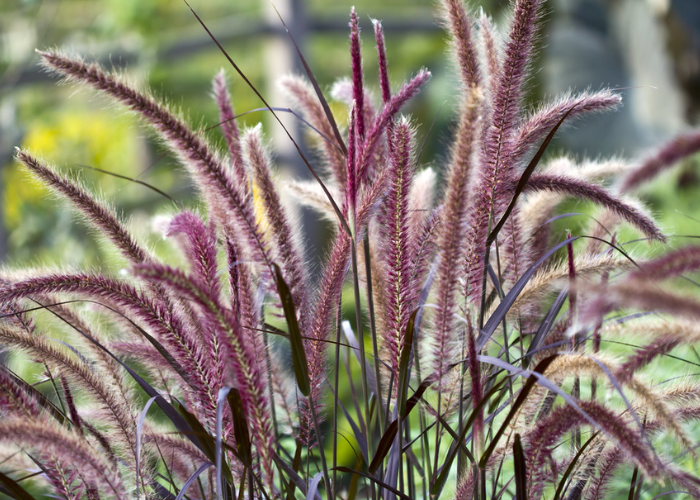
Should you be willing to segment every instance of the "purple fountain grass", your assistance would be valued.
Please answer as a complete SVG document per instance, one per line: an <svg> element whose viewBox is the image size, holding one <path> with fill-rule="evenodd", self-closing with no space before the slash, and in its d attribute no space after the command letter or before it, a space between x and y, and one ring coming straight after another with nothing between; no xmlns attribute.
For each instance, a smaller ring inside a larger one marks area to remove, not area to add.
<svg viewBox="0 0 700 500"><path fill-rule="evenodd" d="M455 498L499 499L511 494L511 468L499 465L513 455L518 496L540 497L573 498L600 495L623 461L631 462L646 478L673 481L693 494L700 492L698 479L657 457L653 440L665 429L684 450L693 449L684 424L700 418L698 387L661 386L649 380L649 365L678 345L693 344L700 333L688 320L653 322L643 315L631 326L649 340L623 357L606 356L607 343L630 331L604 316L623 309L668 313L693 320L700 318L700 300L668 292L661 281L700 269L700 251L693 246L635 265L615 254L620 249L553 241L556 203L570 196L605 208L604 223L627 222L651 241L665 242L664 234L644 208L603 184L628 190L700 148L696 131L669 143L614 185L614 176L630 171L620 160L585 165L564 157L541 173L534 172L557 129L566 120L619 107L621 97L609 90L569 93L528 111L523 99L544 0L516 0L507 38L503 39L485 13L473 18L462 0L441 0L441 18L449 37L457 77L456 120L442 166L420 169L411 119L398 115L431 76L422 69L392 94L383 25L373 20L381 101L374 105L364 74L358 13L350 11L349 78L334 85L329 107L305 60L310 83L300 77L286 77L282 84L310 129L317 157L304 160L323 184L295 183L290 191L330 221L332 233L316 280L305 262L301 231L274 176L274 159L259 127L239 131L223 71L211 84L223 137L221 152L162 102L94 64L53 51L39 52L45 68L110 97L145 119L189 172L204 203L199 209L175 214L166 229L184 255L173 264L156 259L112 210L68 176L19 149L16 159L81 213L130 263L133 283L98 272L24 274L0 284L0 347L27 354L51 387L39 390L6 368L0 368L0 441L30 450L53 494L69 499L126 498L134 490L156 499L187 495L203 500L210 498L440 498L456 484ZM568 352L567 332L588 333L593 325L595 358L581 351ZM139 397L130 375L170 421L154 423L144 410L137 418ZM359 444L357 471L351 470L335 436L343 436L343 421L351 427L350 445ZM332 113L340 102L349 112L340 132ZM355 326L341 338L348 307L354 307ZM61 320L59 341L52 338L48 312ZM578 453L584 429L602 431ZM351 268L355 304L344 298ZM332 420L324 407L330 395L337 401ZM405 346L409 322L416 342ZM291 345L293 376L285 371ZM330 439L333 435L332 467L327 461ZM14 486L2 473L0 489ZM334 351L334 382L327 372ZM526 449L512 445L516 431ZM281 303L288 325L279 324ZM577 445L564 445L570 431ZM72 302L89 303L87 313ZM355 479L370 479L362 490Z"/></svg>
<svg viewBox="0 0 700 500"><path fill-rule="evenodd" d="M460 73L460 77L461 83L465 90L469 90L473 86L478 86L481 78L476 48L473 42L471 21L468 17L463 4L461 0L443 0L441 7L443 11L442 15L444 24L451 37L451 45Z"/></svg>
<svg viewBox="0 0 700 500"><path fill-rule="evenodd" d="M531 58L542 0L520 0L516 2L509 40L506 45L502 65L493 97L491 119L484 134L481 150L481 167L475 182L476 197L471 203L469 214L469 224L471 228L466 241L466 255L464 267L465 293L472 301L480 296L485 263L483 257L486 252L486 241L489 229L504 207L499 210L497 188L510 178L513 165L511 156L513 147L511 137L518 119L528 64Z"/></svg>
<svg viewBox="0 0 700 500"><path fill-rule="evenodd" d="M341 230L336 234L326 261L311 317L310 339L305 341L311 385L311 399L319 410L322 406L320 393L325 375L325 353L326 347L324 341L335 328L335 317L337 306L350 265L352 242L348 234ZM354 239L359 240L363 237L370 219L376 213L379 203L383 197L388 179L387 170L384 170L378 179L374 179L374 184L362 193L356 214ZM308 408L304 408L301 428L309 446L313 431L310 427L311 418L308 414Z"/></svg>
<svg viewBox="0 0 700 500"><path fill-rule="evenodd" d="M197 216L190 212L182 212L175 216L169 224L167 233L169 237L182 235L184 239L183 247L187 261L191 263L193 273L204 283L209 294L217 299L220 295L220 285L218 273L216 233L214 226L210 223L209 227Z"/></svg>
<svg viewBox="0 0 700 500"><path fill-rule="evenodd" d="M353 97L357 114L356 119L356 127L359 141L362 141L365 136L365 116L364 112L365 104L365 94L364 90L360 32L358 17L353 6L351 11L350 30L350 46L351 68Z"/></svg>
<svg viewBox="0 0 700 500"><path fill-rule="evenodd" d="M266 369L254 363L256 357L237 319L228 308L224 307L218 298L207 293L206 285L196 276L187 276L180 271L163 265L153 264L137 265L134 270L137 275L162 284L188 297L197 304L218 336L218 343L221 347L226 360L226 367L229 371L225 385L239 389L246 420L250 426L265 473L268 486L272 486L274 477L272 464L273 442L269 404L265 381Z"/></svg>
<svg viewBox="0 0 700 500"><path fill-rule="evenodd" d="M212 387L207 376L209 372L209 360L202 352L196 336L190 331L184 328L181 319L178 314L155 301L151 297L123 282L119 282L102 275L78 273L65 275L60 274L36 277L10 284L0 288L0 300L17 300L38 295L61 293L75 294L98 300L104 300L124 310L133 318L140 320L172 349L172 354L187 372L195 375L191 379L185 380L201 398L206 412L211 418L215 415L216 401L216 392Z"/></svg>
<svg viewBox="0 0 700 500"><path fill-rule="evenodd" d="M631 172L620 182L619 189L620 192L626 192L639 186L645 182L655 177L665 169L690 156L700 150L700 131L694 130L671 140L660 148L657 152L653 154L645 160Z"/></svg>
<svg viewBox="0 0 700 500"><path fill-rule="evenodd" d="M97 64L88 64L78 59L72 59L57 52L40 52L42 62L47 69L60 73L68 79L85 84L114 98L142 116L162 137L179 157L197 184L203 196L207 200L211 213L224 225L230 222L226 214L231 213L242 231L249 240L249 250L262 265L270 262L261 232L255 221L251 198L245 195L230 177L222 161L206 142L201 134L191 131L181 119L151 97L132 88L115 76L107 73Z"/></svg>
<svg viewBox="0 0 700 500"><path fill-rule="evenodd" d="M399 360L404 347L404 338L408 321L412 311L412 303L415 298L409 295L411 289L410 256L413 252L409 240L410 234L408 226L408 196L413 177L414 162L412 156L413 135L408 121L402 121L394 126L390 138L390 152L388 189L384 203L386 212L387 230L381 254L385 260L384 264L386 271L386 324L383 333L383 342L388 352L383 356L391 367L395 377L398 381L399 369Z"/></svg>
<svg viewBox="0 0 700 500"><path fill-rule="evenodd" d="M375 36L379 73L379 81L383 104L389 103L391 97L390 82L389 78L384 33L381 22L373 19L373 23Z"/></svg>
<svg viewBox="0 0 700 500"><path fill-rule="evenodd" d="M250 342L257 354L256 359L263 357L265 352L258 330L262 328L261 307L260 302L262 298L255 287L249 264L236 259L240 252L236 241L231 237L226 237L226 243L232 303L230 308L236 316L240 318L240 325L247 333Z"/></svg>
<svg viewBox="0 0 700 500"><path fill-rule="evenodd" d="M700 267L700 247L696 246L691 246L673 251L655 259L642 263L637 271L631 273L631 277L639 279L661 280L678 276L684 273L697 271Z"/></svg>
<svg viewBox="0 0 700 500"><path fill-rule="evenodd" d="M299 228L292 224L271 177L271 158L264 145L260 128L254 128L246 132L243 138L243 147L256 188L258 200L264 208L266 221L269 227L269 239L273 241L273 246L276 250L275 255L283 271L286 281L289 283L297 310L304 311L307 303L306 291L308 286L303 263L303 255L298 237L300 233ZM306 320L304 315L301 320Z"/></svg>
<svg viewBox="0 0 700 500"><path fill-rule="evenodd" d="M478 21L479 27L479 38L486 63L485 66L488 71L488 85L486 86L490 93L495 92L496 80L500 72L500 48L498 45L498 34L490 17L482 11Z"/></svg>
<svg viewBox="0 0 700 500"><path fill-rule="evenodd" d="M574 197L592 201L612 211L635 227L652 240L666 242L666 237L651 218L636 208L614 197L601 187L575 178L550 174L533 174L525 187L525 191L547 191L564 193Z"/></svg>
<svg viewBox="0 0 700 500"><path fill-rule="evenodd" d="M334 132L314 91L310 84L298 77L288 76L282 79L280 83L282 87L300 108L306 120L310 122L324 136L318 139L318 147L325 167L331 175L331 183L343 191L345 187L346 177L346 159L341 148L333 140Z"/></svg>
<svg viewBox="0 0 700 500"><path fill-rule="evenodd" d="M213 81L213 93L219 109L219 113L224 137L229 151L235 179L242 189L247 189L247 174L245 170L241 150L239 130L235 120L235 116L231 101L230 95L228 89L225 73L222 69L215 77Z"/></svg>
<svg viewBox="0 0 700 500"><path fill-rule="evenodd" d="M36 158L25 151L17 149L16 158L29 170L46 184L51 189L76 207L84 217L86 222L94 227L112 242L127 259L134 263L144 262L150 258L147 252L135 240L113 211L104 204L98 201L78 184L57 173L51 168L43 164Z"/></svg>
<svg viewBox="0 0 700 500"><path fill-rule="evenodd" d="M661 475L664 467L659 460L645 445L645 440L638 431L634 430L619 416L597 402L580 400L578 403L581 409L594 420L595 426L601 430L619 446L623 449L632 461L645 471L647 475L653 478ZM530 471L542 471L547 460L560 437L571 429L590 423L577 409L567 405L554 409L547 418L539 421L528 436L527 455L530 462Z"/></svg>
<svg viewBox="0 0 700 500"><path fill-rule="evenodd" d="M81 470L86 480L95 482L95 486L100 486L102 490L111 491L110 498L125 499L131 498L127 494L122 479L114 469L78 434L53 424L49 421L27 421L23 419L9 418L0 422L0 441L6 442L21 443L27 447L39 450L43 453L51 453L63 462L72 464Z"/></svg>
<svg viewBox="0 0 700 500"><path fill-rule="evenodd" d="M99 375L94 372L88 364L79 359L75 359L42 336L16 331L6 328L0 327L0 340L4 344L25 351L37 359L47 360L62 370L73 380L100 402L104 414L103 418L117 430L113 443L117 443L126 449L133 455L135 448L135 430L133 424L134 419L129 401L122 400L116 391L104 382Z"/></svg>
<svg viewBox="0 0 700 500"><path fill-rule="evenodd" d="M648 345L636 350L634 354L627 359L616 371L615 376L620 383L625 383L631 379L635 373L658 357L666 354L679 344L679 341L674 339L666 339L662 338L655 341Z"/></svg>
<svg viewBox="0 0 700 500"><path fill-rule="evenodd" d="M363 145L358 157L358 178L360 183L364 184L370 169L370 161L379 141L381 136L390 122L394 117L407 102L416 95L422 86L428 81L431 76L430 72L426 70L420 70L418 74L402 87L384 106L382 110L374 120L369 130L367 131Z"/></svg>
<svg viewBox="0 0 700 500"><path fill-rule="evenodd" d="M515 165L522 160L528 151L536 147L541 140L555 127L566 114L568 121L574 118L591 113L596 113L616 110L620 106L622 101L621 96L610 90L605 89L597 92L584 92L575 96L569 95L560 96L556 101L542 106L526 119L514 132L512 142L514 146L511 155L511 160Z"/></svg>
<svg viewBox="0 0 700 500"><path fill-rule="evenodd" d="M40 416L44 411L36 396L28 391L27 388L18 384L15 377L11 376L8 368L3 365L0 369L0 410L4 413L11 413L20 415L24 418L29 419Z"/></svg>
<svg viewBox="0 0 700 500"><path fill-rule="evenodd" d="M453 42L453 50L459 66L464 95L461 105L461 117L452 147L442 212L437 229L437 243L439 250L436 288L438 295L436 299L437 313L434 319L433 346L434 369L440 373L444 372L446 366L459 358L458 353L448 351L455 340L455 315L457 303L456 295L461 275L458 263L463 256L463 232L466 228L468 208L470 202L469 191L472 170L476 159L477 139L481 132L480 123L483 113L483 97L481 89L481 75L477 62L475 47L471 38L471 27L461 2L450 0L443 4L445 23L449 28Z"/></svg>
<svg viewBox="0 0 700 500"><path fill-rule="evenodd" d="M584 317L583 321L594 320L618 308L630 307L643 310L667 313L689 319L700 319L700 302L690 297L672 293L661 288L656 283L643 280L629 280L621 283L617 282L606 286L599 287L591 297L581 312Z"/></svg>

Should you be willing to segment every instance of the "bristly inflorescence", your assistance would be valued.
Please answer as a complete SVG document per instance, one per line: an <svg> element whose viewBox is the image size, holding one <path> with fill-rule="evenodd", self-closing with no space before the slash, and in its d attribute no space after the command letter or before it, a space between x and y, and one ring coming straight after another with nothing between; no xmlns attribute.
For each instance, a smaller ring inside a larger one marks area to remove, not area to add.
<svg viewBox="0 0 700 500"><path fill-rule="evenodd" d="M315 157L308 161L318 180L280 187L261 127L239 128L223 70L214 77L212 94L219 112L223 149L157 98L97 65L52 49L38 52L46 70L103 94L139 116L172 151L199 189L201 202L170 217L165 234L184 256L185 266L150 251L113 209L68 175L24 149L17 149L16 160L75 210L128 263L128 279L100 271L5 271L0 286L0 347L28 357L53 389L49 395L4 365L0 366L0 443L23 453L0 453L19 469L39 468L50 494L69 499L188 498L458 498L601 498L632 463L630 499L640 497L644 479L671 483L691 495L700 496L700 480L659 450L656 436L665 431L684 454L695 445L685 424L700 417L700 387L690 379L672 385L648 378L649 368L686 361L676 351L700 341L700 302L694 294L675 289L678 280L700 270L699 248L684 247L644 261L623 242L631 230L659 246L668 238L631 191L700 148L698 131L688 132L637 162L542 159L556 130L573 119L618 108L622 97L611 90L572 92L529 110L524 99L545 0L515 0L509 27L502 35L487 15L472 16L461 0L442 0L440 11L456 70L455 124L440 167L421 166L417 145L426 130L402 112L432 77L424 68L395 89L388 78L390 58L381 22L373 20L380 99L373 99L364 72L373 65L362 57L360 15L350 11L349 78L334 85L332 96L347 107L347 121L339 127L314 77L287 76L281 83L309 128ZM331 223L332 231L318 277L307 267L299 222L288 210L287 190ZM589 229L557 234L555 209L566 197L592 203L603 211ZM2 473L0 483L15 498L31 498L23 483ZM613 343L628 344L629 350L607 353Z"/></svg>

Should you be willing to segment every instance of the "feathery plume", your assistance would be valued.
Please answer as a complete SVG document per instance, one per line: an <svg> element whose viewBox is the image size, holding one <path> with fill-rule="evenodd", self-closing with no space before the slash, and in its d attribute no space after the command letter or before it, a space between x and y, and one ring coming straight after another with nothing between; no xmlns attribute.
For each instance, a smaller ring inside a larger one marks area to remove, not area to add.
<svg viewBox="0 0 700 500"><path fill-rule="evenodd" d="M408 196L413 177L412 142L412 135L409 123L405 119L393 127L390 139L389 187L385 200L388 225L382 255L385 261L387 291L386 295L387 319L386 329L383 333L383 340L388 351L385 356L396 378L399 372L399 358L404 347L404 337L409 317L412 312L410 292L410 257L406 253L409 249L408 210Z"/></svg>
<svg viewBox="0 0 700 500"><path fill-rule="evenodd" d="M221 70L215 77L213 81L213 94L219 109L221 124L223 130L223 134L230 153L235 178L245 190L247 186L247 175L244 167L239 136L239 130L235 120L235 114L231 102L231 98L227 86L227 82L224 70Z"/></svg>
<svg viewBox="0 0 700 500"><path fill-rule="evenodd" d="M212 389L207 376L209 370L208 359L203 355L196 336L183 327L182 321L177 313L127 284L113 280L105 276L83 273L63 275L59 274L36 277L10 284L0 288L0 300L15 300L38 295L57 293L68 293L103 300L124 310L135 319L141 321L172 349L171 353L187 372L195 375L186 381L191 384L196 393L201 396L210 416L215 416L216 400L216 392Z"/></svg>
<svg viewBox="0 0 700 500"><path fill-rule="evenodd" d="M567 122L574 118L591 113L603 112L616 109L622 102L621 96L608 89L595 92L584 92L576 96L566 95L559 97L555 102L542 106L523 122L514 133L513 143L514 147L510 159L515 163L521 161L529 150L535 147L560 121L568 113Z"/></svg>
<svg viewBox="0 0 700 500"><path fill-rule="evenodd" d="M252 361L256 359L251 346L246 340L237 318L215 297L210 295L197 277L184 275L184 273L166 266L155 264L145 264L133 268L137 275L157 282L187 296L198 304L211 322L215 324L214 330L219 334L218 342L223 349L234 379L226 385L237 387L240 392L244 411L251 428L266 476L266 480L271 486L273 479L272 457L273 449L273 441L270 422L269 405L263 373Z"/></svg>
<svg viewBox="0 0 700 500"><path fill-rule="evenodd" d="M37 359L41 359L62 369L68 375L96 398L104 408L106 419L112 423L121 435L119 442L133 454L135 449L135 432L132 412L128 401L122 400L113 388L105 383L98 373L94 372L88 364L81 360L72 357L39 335L33 335L0 326L0 340L4 344L26 351Z"/></svg>
<svg viewBox="0 0 700 500"><path fill-rule="evenodd" d="M374 28L379 70L379 80L382 97L382 101L386 104L390 100L391 96L390 86L387 63L386 51L383 28L381 22L375 19L372 20Z"/></svg>
<svg viewBox="0 0 700 500"><path fill-rule="evenodd" d="M694 272L700 268L700 246L691 246L670 252L662 256L640 264L640 268L636 271L630 274L630 278L641 279L660 280L681 275L687 272Z"/></svg>
<svg viewBox="0 0 700 500"><path fill-rule="evenodd" d="M85 218L86 222L96 228L100 234L112 242L126 258L135 263L144 262L150 258L148 254L133 238L114 212L108 207L94 198L78 184L59 174L53 169L43 164L36 158L25 151L17 149L16 158L29 170L55 192L75 206Z"/></svg>
<svg viewBox="0 0 700 500"><path fill-rule="evenodd" d="M694 130L678 137L663 145L657 152L646 159L635 169L626 176L619 184L619 192L626 192L639 186L645 182L653 178L665 169L673 165L682 159L686 158L700 150L700 131Z"/></svg>
<svg viewBox="0 0 700 500"><path fill-rule="evenodd" d="M478 20L479 26L479 37L486 62L485 66L488 73L488 88L491 95L495 90L497 79L500 72L500 48L498 44L498 33L490 17L482 11Z"/></svg>
<svg viewBox="0 0 700 500"><path fill-rule="evenodd" d="M481 78L475 46L472 39L472 29L471 22L467 15L465 8L461 0L443 0L441 6L443 11L442 15L444 24L450 35L452 48L460 70L462 86L467 90L479 85Z"/></svg>
<svg viewBox="0 0 700 500"><path fill-rule="evenodd" d="M25 446L39 450L43 453L50 453L67 463L79 468L86 477L97 482L105 490L110 491L109 496L118 500L131 498L127 495L122 479L102 457L83 439L73 432L49 422L33 421L28 421L24 419L12 418L0 421L0 441L9 441L13 443L21 443Z"/></svg>
<svg viewBox="0 0 700 500"><path fill-rule="evenodd" d="M350 48L353 97L357 111L356 121L357 134L360 141L365 138L364 91L363 76L359 20L354 7L351 8L350 32Z"/></svg>
<svg viewBox="0 0 700 500"><path fill-rule="evenodd" d="M183 235L185 255L192 266L192 270L206 286L209 293L214 297L218 297L220 292L220 285L218 275L216 236L215 228L210 224L208 228L201 219L193 213L186 211L175 216L171 221L168 227L168 237Z"/></svg>
<svg viewBox="0 0 700 500"><path fill-rule="evenodd" d="M331 175L331 185L326 185L332 193L334 185L343 190L346 182L346 160L341 149L334 141L334 132L316 95L310 84L300 78L292 76L287 76L281 79L280 84L285 91L300 108L306 120L322 133L323 137L318 139L317 143L327 168ZM332 217L337 217L334 212ZM315 186L319 184L314 181ZM336 195L332 198L338 199Z"/></svg>
<svg viewBox="0 0 700 500"><path fill-rule="evenodd" d="M362 184L366 178L369 166L370 159L374 153L382 133L385 131L388 124L399 111L410 99L416 95L422 86L428 81L431 76L430 72L426 70L420 70L418 74L401 88L384 106L382 110L373 122L365 137L362 149L359 153L358 170L358 178Z"/></svg>
<svg viewBox="0 0 700 500"><path fill-rule="evenodd" d="M592 201L614 212L634 226L652 240L665 242L666 238L650 217L642 213L636 208L616 198L600 187L574 178L563 176L544 174L533 174L525 187L526 192L542 190L565 193L571 196Z"/></svg>
<svg viewBox="0 0 700 500"><path fill-rule="evenodd" d="M260 230L255 222L251 201L229 175L223 163L217 154L213 152L201 134L191 131L181 118L172 113L163 105L153 98L130 87L118 77L107 73L97 64L88 64L78 59L72 59L56 52L48 51L39 53L46 68L64 75L67 79L86 84L97 90L105 93L141 115L161 136L179 157L194 179L213 213L223 225L228 223L227 212L232 212L239 225L242 232L249 241L250 250L260 263L268 263L267 251Z"/></svg>
<svg viewBox="0 0 700 500"><path fill-rule="evenodd" d="M692 298L672 293L662 289L655 283L642 280L630 280L594 289L594 293L581 310L582 316L585 310L585 320L591 320L600 317L616 308L632 307L644 310L668 313L688 319L700 319L700 302Z"/></svg>
<svg viewBox="0 0 700 500"><path fill-rule="evenodd" d="M290 285L295 304L298 311L304 311L307 300L305 294L307 287L302 254L299 242L294 236L300 233L292 224L271 177L271 162L269 154L264 146L260 128L256 128L246 131L243 140L243 148L256 186L258 190L258 196L264 207L270 232L270 238L274 243L286 280ZM302 315L303 324L306 316Z"/></svg>

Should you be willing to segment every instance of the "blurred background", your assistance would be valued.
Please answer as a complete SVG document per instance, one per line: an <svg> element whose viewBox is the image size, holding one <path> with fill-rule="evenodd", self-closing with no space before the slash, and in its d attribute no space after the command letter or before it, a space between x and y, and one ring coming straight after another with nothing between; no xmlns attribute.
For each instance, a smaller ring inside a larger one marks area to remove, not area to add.
<svg viewBox="0 0 700 500"><path fill-rule="evenodd" d="M29 148L63 169L73 171L130 217L137 232L152 234L152 216L174 209L171 202L145 187L88 169L93 167L146 181L186 204L194 192L174 161L134 117L88 91L57 85L56 80L38 69L35 48L58 47L123 70L134 81L184 110L192 123L206 128L217 123L217 110L210 96L211 78L222 67L229 73L234 104L238 114L261 106L249 88L236 76L183 1L175 0L0 0L0 259L10 263L87 265L110 260L74 220L73 215L24 174L11 159L15 145ZM566 90L609 87L624 89L625 106L619 113L585 119L561 134L554 148L581 156L622 155L636 158L671 136L698 123L700 108L700 2L696 0L548 0L541 49L529 96L532 103ZM370 17L384 21L393 86L425 66L435 75L427 89L409 108L424 135L441 107L422 160L440 166L454 116L455 75L445 55L445 40L434 14L433 3L422 0L277 0L273 2L297 40L323 89L328 90L334 81L349 74L347 21L351 5L355 4L363 27L365 73L370 85L376 85L376 62ZM266 0L191 0L193 7L237 63L274 106L289 105L273 83L281 75L302 70L272 4ZM670 232L699 234L700 205L696 198L697 170L691 160L643 192ZM242 124L264 123L278 159L291 175L307 177L288 140L282 138L265 112L255 112L241 119ZM508 0L472 0L473 11L483 8L502 26L507 25ZM215 142L221 140L217 129L208 132Z"/></svg>

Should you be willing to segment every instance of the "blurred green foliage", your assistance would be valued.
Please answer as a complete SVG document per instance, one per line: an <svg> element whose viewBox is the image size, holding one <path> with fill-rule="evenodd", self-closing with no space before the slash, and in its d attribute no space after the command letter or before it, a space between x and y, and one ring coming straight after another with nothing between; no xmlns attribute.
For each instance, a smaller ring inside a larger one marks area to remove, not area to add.
<svg viewBox="0 0 700 500"><path fill-rule="evenodd" d="M148 231L148 216L172 209L172 203L145 188L80 167L84 164L147 181L187 204L192 189L173 158L165 156L148 131L132 117L102 99L46 78L34 83L24 83L23 74L37 71L34 47L58 46L124 69L129 78L184 110L190 122L205 129L218 124L217 110L210 96L210 79L223 66L229 73L234 105L238 113L260 107L261 103L232 70L182 0L0 0L3 14L0 19L0 130L13 129L0 144L3 195L2 208L10 260L78 264L106 260L79 224L11 161L11 146L19 144L30 148L60 168L73 170ZM307 20L336 25L338 32L322 31L299 38L312 69L324 89L349 73L348 34L344 27L352 4L360 15L364 38L363 50L366 79L376 85L376 59L370 17L393 23L423 22L437 27L432 5L421 0L345 1L307 0L302 3ZM391 81L395 87L420 67L428 67L435 75L424 93L409 107L423 136L441 108L421 161L441 161L448 153L442 148L454 117L452 97L456 89L446 51L444 34L440 30L412 32L388 29L386 33ZM267 96L273 95L268 43L275 34L255 34L267 21L279 29L279 23L266 2L255 0L191 0L191 5L217 36L226 37L224 46L250 79ZM692 164L646 190L646 198L671 234L697 234L699 222L679 214L691 215L700 213L693 187ZM508 0L474 1L501 22L500 12ZM244 126L264 121L269 134L270 118L263 111L240 118ZM10 124L2 122L2 109L12 109ZM215 142L221 143L218 129L207 132ZM541 87L533 84L532 99L540 98ZM569 219L559 224L563 227L582 227ZM684 176L686 188L678 191L678 178ZM566 2L551 0L553 10ZM271 104L281 106L288 104L274 99Z"/></svg>

